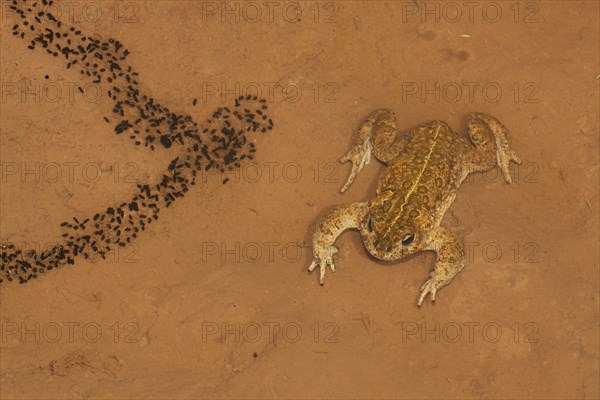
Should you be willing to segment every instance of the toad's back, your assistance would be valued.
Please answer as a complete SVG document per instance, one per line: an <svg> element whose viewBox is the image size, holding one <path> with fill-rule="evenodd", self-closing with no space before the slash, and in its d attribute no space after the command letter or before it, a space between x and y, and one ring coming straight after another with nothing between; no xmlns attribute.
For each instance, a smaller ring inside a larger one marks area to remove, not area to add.
<svg viewBox="0 0 600 400"><path fill-rule="evenodd" d="M418 222L426 229L431 227L439 210L443 208L443 204L456 190L460 173L464 142L459 139L446 123L439 121L433 121L418 128L408 133L405 146L398 158L391 163L379 182L378 193L393 192L392 199L388 215L394 216L395 223Z"/></svg>

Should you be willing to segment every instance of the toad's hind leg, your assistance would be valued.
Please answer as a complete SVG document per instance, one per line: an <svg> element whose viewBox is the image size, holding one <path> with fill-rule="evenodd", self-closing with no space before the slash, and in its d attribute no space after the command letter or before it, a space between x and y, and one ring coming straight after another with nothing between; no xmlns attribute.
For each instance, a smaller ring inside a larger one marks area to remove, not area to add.
<svg viewBox="0 0 600 400"><path fill-rule="evenodd" d="M374 112L364 121L355 135L351 150L340 160L341 162L352 161L352 169L349 178L341 190L342 193L349 187L359 173L370 161L371 155L373 155L380 161L387 164L395 158L402 150L403 146L403 142L397 134L396 123L396 119L393 111L386 109L381 109Z"/></svg>
<svg viewBox="0 0 600 400"><path fill-rule="evenodd" d="M499 166L507 183L511 183L512 180L509 169L509 165L511 161L521 164L521 160L516 155L510 148L507 128L495 118L483 113L471 113L467 117L468 136L475 147L472 152L468 154L465 163L466 169L464 176L471 172L486 171L492 169L495 165Z"/></svg>

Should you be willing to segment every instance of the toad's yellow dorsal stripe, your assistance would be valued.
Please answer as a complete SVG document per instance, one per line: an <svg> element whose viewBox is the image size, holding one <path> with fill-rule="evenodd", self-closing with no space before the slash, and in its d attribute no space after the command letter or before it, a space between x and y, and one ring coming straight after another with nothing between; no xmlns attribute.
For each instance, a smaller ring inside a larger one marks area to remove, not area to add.
<svg viewBox="0 0 600 400"><path fill-rule="evenodd" d="M431 146L428 153L424 159L423 165L418 175L414 181L413 185L407 193L403 200L402 204L400 206L400 210L395 215L393 219L386 229L384 236L387 236L390 230L395 224L402 214L404 207L407 203L411 195L417 188L424 172L427 167L432 153L436 145L437 145L439 133L442 125L438 123ZM396 208L395 204L392 209Z"/></svg>

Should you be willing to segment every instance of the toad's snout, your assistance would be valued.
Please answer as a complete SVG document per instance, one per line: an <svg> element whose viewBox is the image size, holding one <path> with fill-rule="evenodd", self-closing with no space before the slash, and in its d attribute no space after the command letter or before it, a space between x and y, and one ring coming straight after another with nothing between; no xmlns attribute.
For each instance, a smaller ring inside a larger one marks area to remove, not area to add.
<svg viewBox="0 0 600 400"><path fill-rule="evenodd" d="M393 247L394 247L392 242L388 240L376 240L374 243L375 250L379 253L388 253L392 251Z"/></svg>
<svg viewBox="0 0 600 400"><path fill-rule="evenodd" d="M371 244L366 246L370 254L375 257L381 260L393 260L397 258L394 250L397 248L394 245L393 241L385 240L374 240Z"/></svg>

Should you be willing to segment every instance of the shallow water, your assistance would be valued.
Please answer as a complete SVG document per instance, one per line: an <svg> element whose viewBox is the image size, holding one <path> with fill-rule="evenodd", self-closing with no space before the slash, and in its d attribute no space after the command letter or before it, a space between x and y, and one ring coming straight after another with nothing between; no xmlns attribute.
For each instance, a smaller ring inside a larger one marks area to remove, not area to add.
<svg viewBox="0 0 600 400"><path fill-rule="evenodd" d="M89 35L119 39L131 53L126 60L138 73L143 91L174 111L202 124L220 107L231 107L240 94L266 98L274 130L250 137L257 146L256 158L225 174L202 171L193 186L130 244L108 254L108 260L75 258L75 264L47 272L23 285L1 286L0 396L14 398L100 397L209 398L598 398L598 136L599 10L595 2L483 2L471 5L446 2L325 2L282 3L243 2L117 2L54 3L52 12ZM104 85L91 83L60 59L29 48L10 31L18 17L3 1L0 51L2 94L0 119L2 170L0 239L21 249L43 251L61 239L63 221L82 220L134 196L137 183L160 181L161 173L182 148L174 146L151 151L118 134L103 119L114 107ZM437 118L464 132L463 117L474 110L494 115L510 129L512 147L524 164L512 167L514 184L506 185L498 169L468 177L442 224L463 238L468 257L465 269L437 295L436 303L416 307L419 290L434 262L433 254L423 253L403 262L380 262L367 255L357 232L347 232L338 241L337 272L327 274L325 287L305 271L312 259L310 244L316 222L331 205L371 199L383 167L374 160L343 195L339 192L351 168L337 161L350 147L352 135L367 115L377 108L393 109L403 130Z"/></svg>

